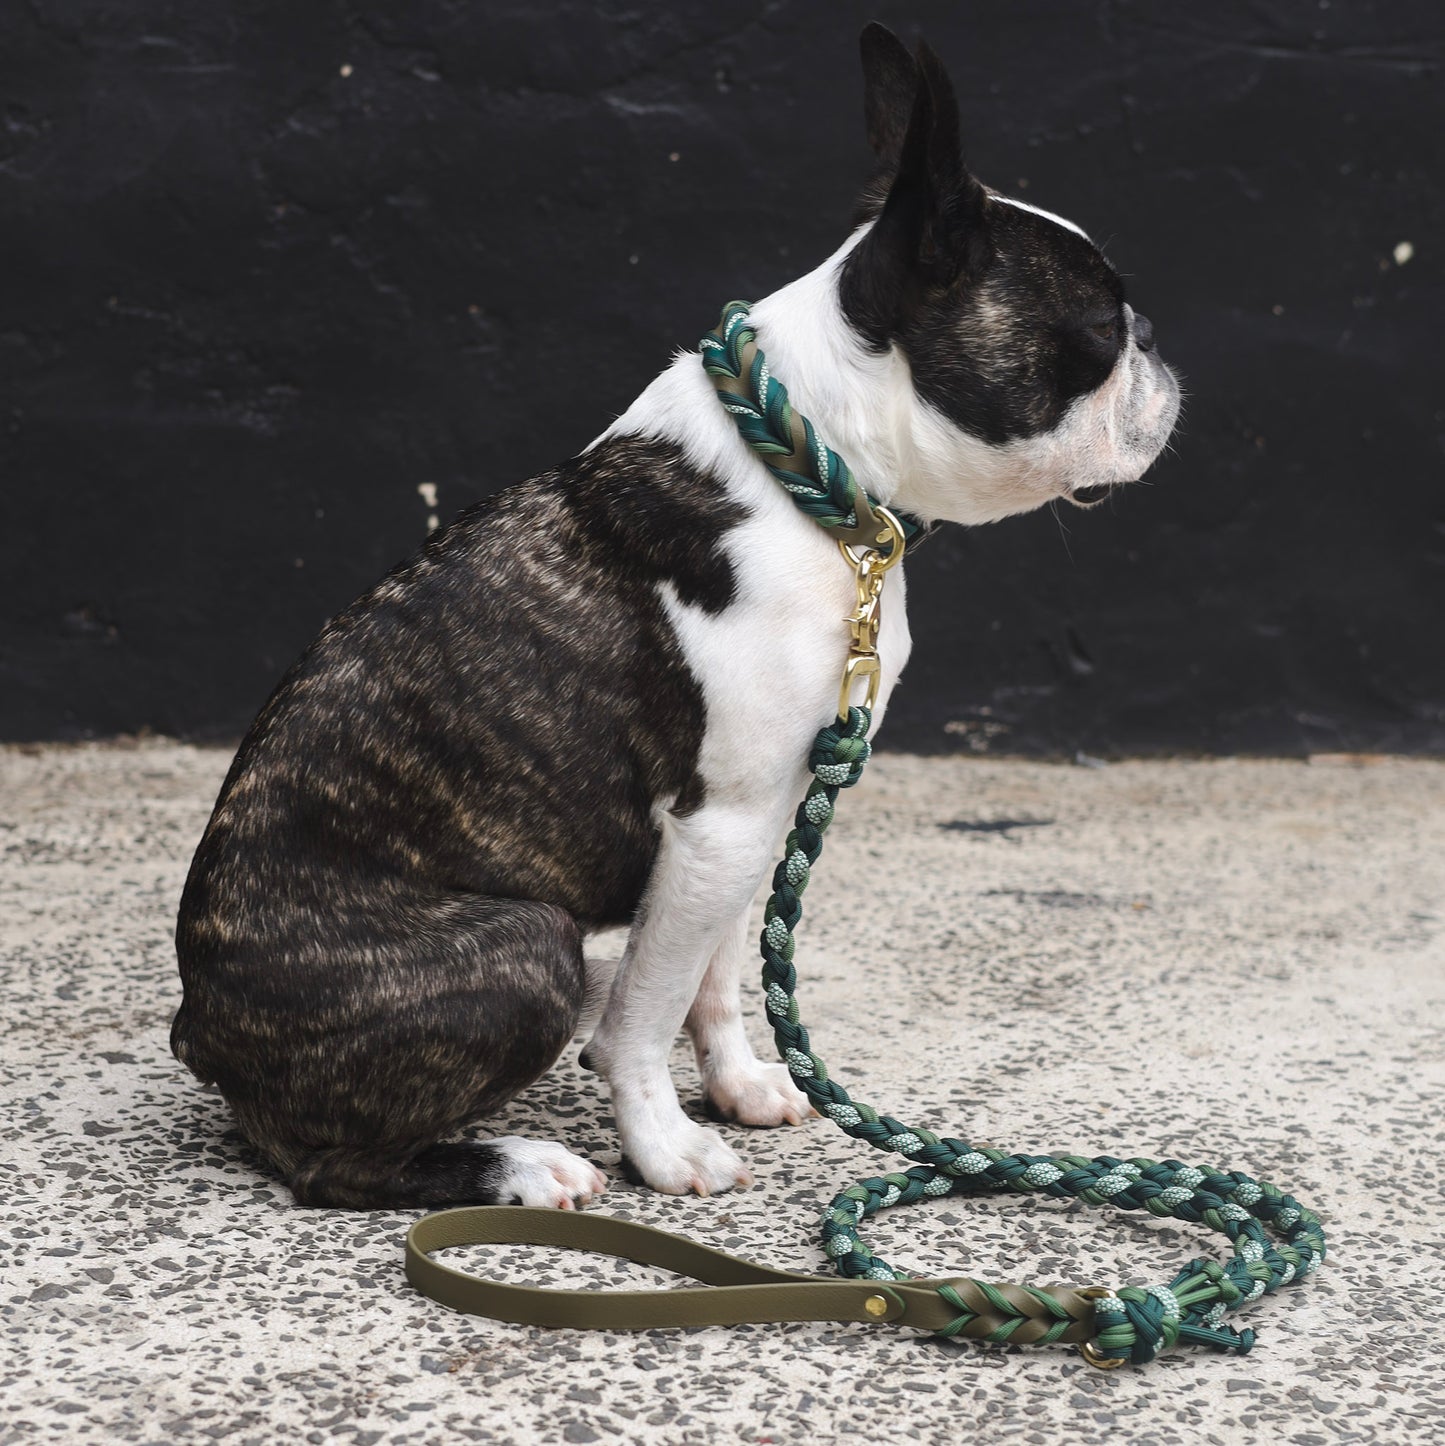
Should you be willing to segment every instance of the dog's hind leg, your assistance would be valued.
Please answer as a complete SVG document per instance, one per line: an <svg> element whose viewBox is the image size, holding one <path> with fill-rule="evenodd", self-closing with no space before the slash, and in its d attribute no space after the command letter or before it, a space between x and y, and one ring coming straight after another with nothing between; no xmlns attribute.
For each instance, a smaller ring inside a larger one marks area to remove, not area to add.
<svg viewBox="0 0 1445 1446"><path fill-rule="evenodd" d="M267 968L260 970L230 927L227 950L210 952L204 917L186 920L182 930L187 995L173 1030L173 1046L198 1075L216 1081L247 1137L278 1167L301 1204L356 1208L410 1208L486 1202L573 1207L606 1188L600 1171L556 1144L518 1139L448 1142L462 1126L494 1112L549 1068L574 1034L585 988L580 929L570 914L553 905L456 893L440 897L391 898L367 907L273 917L266 932Z"/></svg>
<svg viewBox="0 0 1445 1446"><path fill-rule="evenodd" d="M621 962L620 958L596 956L590 954L584 959L585 975L585 994L577 1029L588 1035L595 1029L604 1011Z"/></svg>
<svg viewBox="0 0 1445 1446"><path fill-rule="evenodd" d="M422 1208L469 1204L511 1204L568 1209L581 1207L606 1189L606 1178L599 1169L559 1144L505 1136L496 1140L435 1144L408 1158L373 1149L338 1147L311 1154L290 1176L289 1185L298 1204L353 1208Z"/></svg>

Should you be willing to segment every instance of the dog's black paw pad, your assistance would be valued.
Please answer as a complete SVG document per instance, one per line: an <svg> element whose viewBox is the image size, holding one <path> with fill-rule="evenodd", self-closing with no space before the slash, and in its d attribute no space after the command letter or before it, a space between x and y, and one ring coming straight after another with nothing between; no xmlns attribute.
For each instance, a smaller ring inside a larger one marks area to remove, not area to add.
<svg viewBox="0 0 1445 1446"><path fill-rule="evenodd" d="M585 1047L578 1056L578 1063L581 1069L588 1072L596 1074L596 1072L589 1049Z"/></svg>

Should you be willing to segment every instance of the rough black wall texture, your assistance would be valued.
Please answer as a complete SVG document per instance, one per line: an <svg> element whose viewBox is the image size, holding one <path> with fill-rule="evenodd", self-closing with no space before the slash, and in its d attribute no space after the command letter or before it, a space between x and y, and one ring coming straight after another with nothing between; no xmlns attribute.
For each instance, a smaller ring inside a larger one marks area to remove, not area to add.
<svg viewBox="0 0 1445 1446"><path fill-rule="evenodd" d="M1441 490L1442 31L1437 0L1180 3L1044 0L896 4L438 0L198 4L184 0L31 0L0 8L0 388L0 735L24 739L152 729L199 736L238 732L318 625L421 539L428 521L581 448L731 295L762 295L834 248L866 165L855 42L866 17L927 35L955 71L976 167L985 178L1074 218L1108 243L1192 396L1174 457L1109 507L944 534L913 568L916 653L887 730L895 746L1099 751L1445 747L1445 499Z"/></svg>

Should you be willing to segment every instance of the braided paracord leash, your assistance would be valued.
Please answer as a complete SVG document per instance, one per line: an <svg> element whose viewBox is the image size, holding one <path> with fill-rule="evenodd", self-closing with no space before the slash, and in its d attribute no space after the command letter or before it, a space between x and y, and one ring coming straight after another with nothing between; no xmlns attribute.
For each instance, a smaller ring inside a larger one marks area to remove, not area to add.
<svg viewBox="0 0 1445 1446"><path fill-rule="evenodd" d="M1222 1325L1223 1315L1314 1271L1325 1257L1325 1240L1317 1217L1275 1186L1235 1172L1135 1157L1009 1154L907 1125L851 1099L812 1048L796 1002L795 931L802 916L801 899L834 813L838 791L857 783L870 752L868 709L850 706L815 738L808 764L814 776L773 877L761 942L766 1011L780 1055L814 1107L853 1137L914 1162L909 1169L864 1180L841 1193L822 1215L823 1249L844 1276L889 1281L911 1279L873 1253L860 1236L857 1225L883 1208L924 1198L1007 1190L1147 1211L1220 1230L1234 1247L1228 1263L1192 1259L1169 1284L1099 1293L1094 1301L1094 1338L1085 1358L1098 1365L1147 1362L1180 1339L1244 1354L1254 1343L1255 1333ZM831 530L854 533L859 496L870 504L845 465L792 409L783 386L770 375L742 301L726 307L719 329L701 342L702 360L736 426L804 512ZM969 1291L946 1285L937 1292L957 1314L938 1334L958 1335L986 1310L1005 1319L984 1338L1004 1342L1016 1334L1048 1344L1062 1337L1074 1320L1048 1291L1022 1288L1032 1305L1013 1304L996 1285L969 1280ZM1022 1326L1045 1320L1052 1322L1041 1335ZM1273 1244L1265 1226L1282 1238Z"/></svg>
<svg viewBox="0 0 1445 1446"><path fill-rule="evenodd" d="M1096 1354L1106 1359L1145 1363L1180 1339L1245 1353L1254 1343L1254 1332L1221 1326L1223 1315L1314 1271L1326 1254L1318 1218L1272 1184L1208 1167L1102 1156L1008 1154L904 1124L851 1098L811 1047L796 1001L795 931L802 915L801 899L833 815L838 791L857 783L871 749L865 737L872 719L865 708L850 708L848 715L820 731L809 754L813 778L773 877L761 942L766 1011L780 1055L814 1107L853 1137L916 1162L911 1169L862 1181L841 1193L822 1215L823 1248L843 1275L881 1280L910 1279L873 1253L858 1234L858 1223L884 1208L925 1198L1006 1189L1134 1209L1211 1227L1233 1243L1234 1257L1223 1265L1204 1259L1191 1260L1167 1286L1131 1287L1101 1296L1094 1304ZM986 1338L1007 1341L1025 1317L987 1282L974 1282L996 1310L1012 1318ZM949 1287L940 1292L960 1313L940 1334L956 1335L976 1313ZM1056 1329L1039 1343L1058 1339L1070 1319L1058 1309ZM1283 1243L1271 1244L1265 1225L1283 1236ZM1048 1310L1052 1297L1030 1291Z"/></svg>

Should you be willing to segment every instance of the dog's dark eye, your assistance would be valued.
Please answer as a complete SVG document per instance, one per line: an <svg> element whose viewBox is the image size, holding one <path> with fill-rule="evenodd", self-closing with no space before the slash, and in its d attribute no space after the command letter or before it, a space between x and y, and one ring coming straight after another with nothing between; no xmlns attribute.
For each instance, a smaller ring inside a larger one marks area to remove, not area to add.
<svg viewBox="0 0 1445 1446"><path fill-rule="evenodd" d="M1094 335L1104 340L1109 341L1115 339L1117 332L1117 325L1113 320L1092 325L1090 329Z"/></svg>

